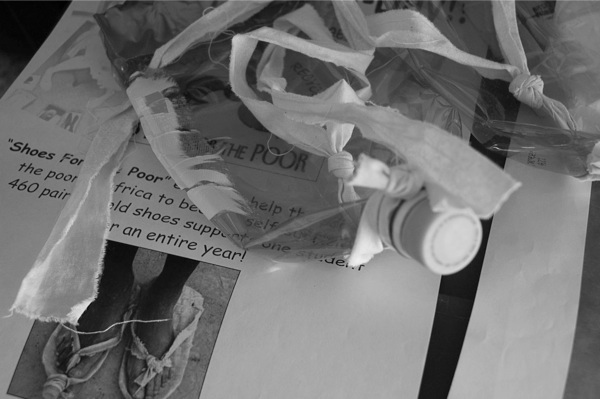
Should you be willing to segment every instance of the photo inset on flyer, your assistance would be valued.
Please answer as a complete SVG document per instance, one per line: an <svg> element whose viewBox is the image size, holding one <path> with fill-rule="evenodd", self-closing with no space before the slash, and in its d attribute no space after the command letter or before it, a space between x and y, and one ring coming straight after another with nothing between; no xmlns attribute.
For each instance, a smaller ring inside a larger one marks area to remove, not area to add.
<svg viewBox="0 0 600 399"><path fill-rule="evenodd" d="M132 397L138 389L150 389L154 392L173 392L172 398L199 398L213 350L225 313L239 274L238 270L108 240L106 248L105 267L99 281L99 294L79 319L77 327L52 323L35 322L24 347L7 392L16 397L27 399L38 398L56 391L66 384L65 397L97 398L102 397L113 398Z"/></svg>

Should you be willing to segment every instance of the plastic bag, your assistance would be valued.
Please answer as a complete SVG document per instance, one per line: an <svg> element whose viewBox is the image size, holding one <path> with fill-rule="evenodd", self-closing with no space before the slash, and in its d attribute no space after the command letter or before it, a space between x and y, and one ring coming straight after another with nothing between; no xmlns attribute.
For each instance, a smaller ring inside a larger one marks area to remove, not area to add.
<svg viewBox="0 0 600 399"><path fill-rule="evenodd" d="M598 95L600 88L600 54L597 47L600 32L595 22L600 16L600 3L593 1L530 1L516 3L516 17L520 38L531 74L541 76L545 93L564 104L573 122L570 128L561 127L550 117L542 113L531 113L527 123L515 121L518 104L512 96L506 83L496 80L478 79L472 67L456 64L438 55L418 50L391 50L404 59L413 76L424 88L432 90L443 98L458 115L454 118L461 127L454 130L469 131L485 148L532 166L576 177L583 180L597 180L597 145L600 139L600 109ZM400 1L381 1L377 11L384 12L391 9L413 9L423 13L458 47L467 52L494 60L505 59L494 28L492 2L418 2Z"/></svg>
<svg viewBox="0 0 600 399"><path fill-rule="evenodd" d="M395 61L385 49L375 53L357 48L360 39L354 39L353 48L346 45L353 29L333 23L322 29L307 25L305 21L341 21L337 3L317 2L307 8L300 2L277 2L257 8L219 30L200 25L200 40L194 39L176 57L165 62L169 49L148 54L148 44L164 43L162 31L173 33L181 29L167 22L152 23L157 12L126 5L97 17L102 27L109 55L125 84L153 149L178 184L212 222L239 245L277 259L321 259L351 255L349 262L354 265L367 260L384 245L402 247L389 238L381 243L381 235L393 228L394 212L412 208L405 203L426 188L431 220L421 219L427 227L422 239L440 242L440 248L462 248L463 254L450 254L453 264L436 272L453 272L467 265L477 250L481 237L477 217L489 217L518 184L456 138L429 124L418 124L392 109L374 103L386 98L413 117L420 113L423 119L452 130L458 114L436 93L408 80L405 68L389 69L386 63ZM466 245L453 245L441 227L454 224L463 232ZM377 75L376 67L385 72L380 76L394 82L399 90L371 84L365 76ZM295 46L314 44L323 59L314 58ZM425 112L429 107L419 104L411 108L411 98L424 99L442 112ZM211 18L223 9L210 10L212 3L199 12ZM239 52L230 56L232 35L252 31L234 38ZM427 260L409 249L405 252L427 264ZM337 42L332 34L339 29L345 32ZM263 29L275 21L285 28ZM286 128L297 129L302 134L291 134ZM356 255L357 246L368 252ZM369 102L371 91L376 92L373 102ZM129 18L142 24L124 23ZM118 30L122 27L133 27L132 31ZM421 250L423 242L412 245ZM229 83L238 94L233 96ZM230 67L224 63L231 57Z"/></svg>

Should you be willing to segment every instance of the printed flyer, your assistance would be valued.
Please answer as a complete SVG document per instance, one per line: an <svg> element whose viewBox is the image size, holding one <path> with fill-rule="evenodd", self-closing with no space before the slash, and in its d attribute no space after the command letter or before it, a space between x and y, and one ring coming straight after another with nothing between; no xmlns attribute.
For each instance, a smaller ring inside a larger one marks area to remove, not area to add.
<svg viewBox="0 0 600 399"><path fill-rule="evenodd" d="M106 249L105 268L99 284L98 300L134 294L130 281L142 288L135 305L151 310L162 303L151 289L168 296L170 286L179 284L182 295L173 303L172 332L192 335L191 345L177 350L170 360L177 378L182 380L170 398L294 397L360 398L376 396L417 397L437 298L439 277L394 253L384 252L367 266L349 267L343 259L330 258L306 263L276 263L236 247L198 211L161 166L141 132L133 136L114 183L110 230ZM111 78L92 15L97 5L89 2L74 2L40 51L0 103L0 222L4 227L0 232L0 305L6 317L0 319L0 345L3 355L0 377L0 396L8 398L39 398L55 364L49 357L70 331L53 323L34 322L21 315L8 313L22 280L33 264L66 201L70 197L91 140L100 125L127 106L123 92ZM124 338L92 358L97 371L87 380L88 369L79 371L84 382L67 387L69 397L121 397L120 381L126 381L136 367L131 340ZM79 324L104 325L110 320L123 321L121 314L98 311L92 302ZM81 346L112 341L116 330L129 337L130 324L124 324L106 334L78 336ZM147 324L139 323L136 331L141 334Z"/></svg>

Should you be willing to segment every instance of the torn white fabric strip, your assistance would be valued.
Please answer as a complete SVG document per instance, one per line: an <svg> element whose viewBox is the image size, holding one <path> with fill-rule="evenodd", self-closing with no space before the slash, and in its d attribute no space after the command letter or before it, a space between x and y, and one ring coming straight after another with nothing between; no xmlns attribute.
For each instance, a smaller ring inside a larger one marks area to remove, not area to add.
<svg viewBox="0 0 600 399"><path fill-rule="evenodd" d="M474 68L483 76L490 79L500 79L511 82L510 91L520 101L552 118L563 129L577 130L577 126L566 107L558 101L543 95L543 83L539 77L531 77L518 31L514 0L492 0L494 19L498 41L509 64L497 63L472 55L457 48L423 15L411 10L393 10L364 17L359 7L352 1L333 1L337 16L344 21L340 23L346 36L359 39L357 48L364 49L369 42L375 47L384 47L418 49L429 51Z"/></svg>
<svg viewBox="0 0 600 399"><path fill-rule="evenodd" d="M202 170L197 167L204 162L216 162L223 159L217 154L208 154L194 158L185 152L183 141L186 135L199 132L187 132L177 130L179 126L176 109L171 100L163 95L164 91L175 86L173 81L164 77L148 78L139 75L127 89L127 93L140 119L145 134L157 157L178 186L183 189L191 189L187 191L189 197L209 219L217 214L230 211L235 213L244 214L248 211L243 197L233 188L233 184L225 172L212 170ZM207 188L201 189L203 184L207 184ZM199 192L206 196L202 197Z"/></svg>
<svg viewBox="0 0 600 399"><path fill-rule="evenodd" d="M111 187L115 173L118 169L137 118L132 108L131 109L103 125L93 140L83 164L75 187L31 270L23 281L12 309L29 317L49 321L67 322L76 324L80 315L96 296L97 290L97 278L102 268L105 240L110 219L109 207L113 191Z"/></svg>
<svg viewBox="0 0 600 399"><path fill-rule="evenodd" d="M192 167L186 167L187 173L181 175L184 184L185 185L179 188L190 188L198 185L210 183L211 184L216 184L222 186L232 187L232 183L227 175L221 172L215 170L205 169L196 169L192 168L198 166L198 164L194 164L194 166Z"/></svg>
<svg viewBox="0 0 600 399"><path fill-rule="evenodd" d="M372 259L374 255L383 251L384 245L379 233L377 223L381 204L384 194L383 192L375 192L369 197L361 215L359 225L357 229L356 236L351 253L348 259L348 265L355 266L367 263Z"/></svg>
<svg viewBox="0 0 600 399"><path fill-rule="evenodd" d="M270 92L277 104L272 104L262 100L254 93L245 80L245 70L257 42L264 39L273 44L289 46L291 41L286 35L275 35L266 28L248 34L235 36L233 40L230 74L232 88L265 127L285 140L311 152L322 149L326 134L320 126L332 122L353 124L361 128L362 133L370 139L385 145L423 171L427 180L443 188L453 197L461 198L463 206L471 207L480 217L489 217L519 184L507 176L497 167L463 143L434 126L407 119L394 110L373 105L367 106L359 103L340 103L317 97L305 97L289 93L279 89ZM322 51L314 52L314 43L303 47L301 39L294 39L294 49L318 58ZM348 87L346 82L339 83L341 88ZM352 54L349 49L338 54Z"/></svg>
<svg viewBox="0 0 600 399"><path fill-rule="evenodd" d="M201 212L210 220L218 214L230 212L244 215L248 213L245 200L234 188L210 184L205 184L193 188L187 191L188 197L196 204L202 204Z"/></svg>
<svg viewBox="0 0 600 399"><path fill-rule="evenodd" d="M398 206L399 201L384 201L385 196L395 199L408 199L416 195L423 187L424 182L419 172L410 168L407 164L401 164L392 168L380 161L362 154L354 176L350 179L349 184L355 186L366 187L378 190L370 196L366 204L360 220L355 240L348 262L352 267L370 261L374 255L381 252L384 248L384 244L380 234L380 229L389 227L379 226L380 215L393 212L390 207Z"/></svg>
<svg viewBox="0 0 600 399"><path fill-rule="evenodd" d="M354 57L348 54L348 48L336 44L324 23L312 7L305 6L275 21L274 26L291 31L302 30L318 47L327 46L331 49L341 49L340 54L329 59L335 64L348 69L363 85L358 94L345 82L341 81L313 97L295 96L285 91L287 83L283 77L283 69L285 50L290 49L315 57L315 47L306 48L307 41L292 35L284 37L284 45L280 46L282 40L276 30L266 28L249 36L256 39L253 43L254 47L259 40L270 43L261 60L257 69L258 83L257 88L271 94L275 109L285 109L289 99L293 98L299 102L311 102L317 97L324 101L361 103L369 97L371 93L369 84L365 74L366 69L372 60L372 53L366 52L360 57ZM310 152L327 157L335 164L335 157L343 151L346 144L352 136L354 125L345 123L327 122L321 127L316 127L315 134L285 138L289 131L283 126L278 131L280 137L293 144L307 145ZM335 167L329 171L339 178L338 201L343 202L352 202L360 199L353 188L345 183L343 178L352 174L351 158L342 169ZM310 141L304 140L310 137Z"/></svg>
<svg viewBox="0 0 600 399"><path fill-rule="evenodd" d="M494 21L499 44L503 54L509 63L515 66L520 70L519 74L513 76L509 89L518 100L526 104L535 110L541 111L554 120L560 128L570 130L577 130L578 126L568 110L561 102L548 97L543 94L544 81L538 76L532 76L527 65L527 58L520 39L518 30L514 0L492 0L492 6Z"/></svg>
<svg viewBox="0 0 600 399"><path fill-rule="evenodd" d="M202 17L192 24L174 38L156 50L148 68L157 69L170 64L175 61L189 49L198 43L215 37L233 24L244 21L268 5L272 0L239 1L229 1L205 13Z"/></svg>

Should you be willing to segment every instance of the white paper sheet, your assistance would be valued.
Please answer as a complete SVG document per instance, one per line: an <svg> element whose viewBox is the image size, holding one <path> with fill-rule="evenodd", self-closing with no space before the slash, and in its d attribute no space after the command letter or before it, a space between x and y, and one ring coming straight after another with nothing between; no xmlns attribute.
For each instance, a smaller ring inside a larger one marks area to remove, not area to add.
<svg viewBox="0 0 600 399"><path fill-rule="evenodd" d="M523 187L509 200L494 218L473 311L450 393L450 398L561 398L565 387L575 327L579 298L591 184L580 182L572 178L548 172L508 160L504 169L523 183Z"/></svg>
<svg viewBox="0 0 600 399"><path fill-rule="evenodd" d="M598 332L598 322L600 318L600 298L598 294L600 286L600 270L597 265L600 258L600 246L598 246L598 238L600 234L600 187L599 183L593 183L591 191L589 216L581 286L581 292L575 334L569 367L569 372L565 388L564 399L576 399L596 396L600 390L600 360L598 356L600 345L600 336Z"/></svg>
<svg viewBox="0 0 600 399"><path fill-rule="evenodd" d="M552 173L509 159L504 169L523 184L494 217L476 297L467 332L449 396L456 399L483 398L562 398L568 373L579 301L591 184L580 182L573 178ZM535 22L544 25L553 19L546 13L552 9L538 4ZM531 32L524 28L520 33L522 42L530 48L539 43L531 37ZM522 106L517 121L534 123L527 107ZM544 161L532 154L529 160L543 165ZM536 3L532 2L522 7L535 7ZM551 93L552 87L545 87Z"/></svg>
<svg viewBox="0 0 600 399"><path fill-rule="evenodd" d="M239 249L217 233L202 215L184 206L185 194L175 189L148 144L131 143L116 184L123 183L121 192L115 192L110 239L157 251L156 258L165 258L161 253L172 253L201 261L190 284L200 288L225 286L229 295L219 299L219 320L200 319L205 326L196 333L196 363L203 363L202 378L189 373L184 381L185 395L180 391L172 398L193 397L213 398L252 397L275 398L287 397L336 398L390 397L417 398L436 303L439 278L414 263L387 251L361 270L323 262L300 264L276 264ZM41 119L31 108L31 93L42 77L28 80L91 15L75 12L81 7L90 10L88 2L75 2L47 42L9 92L0 107L0 233L0 308L7 314L23 278L33 263L72 187L89 138ZM45 378L39 357L51 325L32 322L19 315L0 319L0 351L3 355L0 377L0 397L37 397ZM112 354L103 370L81 394L96 397L101 386L109 395L117 395L116 374L122 347ZM176 226L140 215L146 210L181 220ZM210 227L210 231L181 228L184 220ZM180 241L158 242L149 232L172 235ZM134 168L164 179L153 182L139 176ZM210 314L210 291L205 294L205 314ZM197 243L195 247L172 244L184 240ZM164 198L174 199L169 206Z"/></svg>

